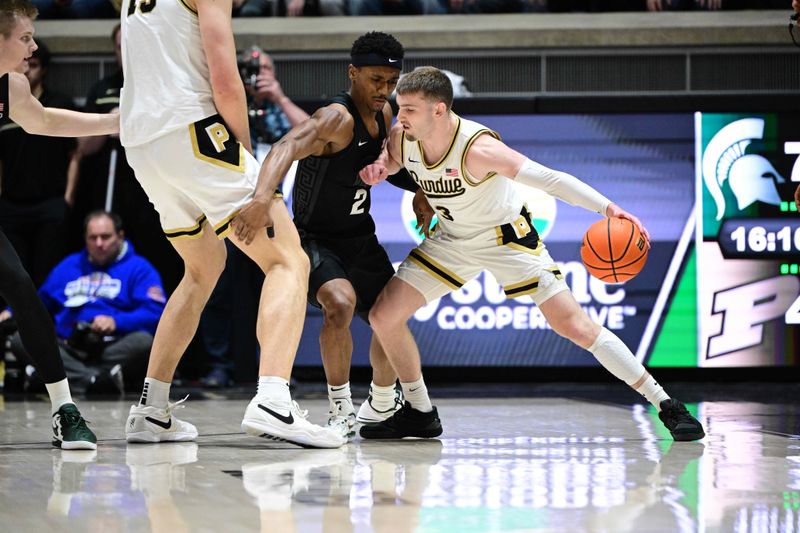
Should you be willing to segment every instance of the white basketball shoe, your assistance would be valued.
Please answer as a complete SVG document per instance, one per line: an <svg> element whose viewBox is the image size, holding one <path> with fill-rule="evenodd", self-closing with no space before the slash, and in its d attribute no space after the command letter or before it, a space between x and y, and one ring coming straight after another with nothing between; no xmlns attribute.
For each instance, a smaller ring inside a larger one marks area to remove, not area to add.
<svg viewBox="0 0 800 533"><path fill-rule="evenodd" d="M198 432L195 426L187 422L178 419L171 413L176 409L185 407L183 404L188 396L174 403L170 403L164 408L135 405L131 407L126 426L126 441L134 442L150 443L172 441L192 441L197 438Z"/></svg>
<svg viewBox="0 0 800 533"><path fill-rule="evenodd" d="M339 398L335 399L329 399L329 411L328 426L346 426L347 435L348 439L354 437L355 433L356 416L355 409L350 398Z"/></svg>
<svg viewBox="0 0 800 533"><path fill-rule="evenodd" d="M277 441L292 443L302 447L315 448L338 448L347 443L347 425L341 423L325 426L321 426L311 423L307 420L308 412L300 409L296 402L276 402L254 398L247 407L241 426L242 430L250 435Z"/></svg>

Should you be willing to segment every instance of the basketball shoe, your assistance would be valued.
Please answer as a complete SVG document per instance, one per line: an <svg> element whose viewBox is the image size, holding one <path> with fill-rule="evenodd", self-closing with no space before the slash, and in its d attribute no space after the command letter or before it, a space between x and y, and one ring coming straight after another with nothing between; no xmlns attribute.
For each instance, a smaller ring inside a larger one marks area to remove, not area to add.
<svg viewBox="0 0 800 533"><path fill-rule="evenodd" d="M403 407L403 395L402 390L398 385L395 389L395 396L392 403L384 409L379 408L382 406L377 405L373 396L372 387L370 386L368 397L360 407L356 419L357 422L363 424L375 424L383 421L390 417Z"/></svg>
<svg viewBox="0 0 800 533"><path fill-rule="evenodd" d="M406 437L427 438L433 438L442 434L443 430L436 407L430 412L422 412L413 408L409 402L405 402L402 408L385 420L377 424L363 425L360 430L361 437L368 439L401 439Z"/></svg>
<svg viewBox="0 0 800 533"><path fill-rule="evenodd" d="M692 441L702 439L705 435L703 428L700 422L690 414L683 403L675 399L670 398L661 402L659 406L661 410L658 415L661 421L670 432L674 440L679 441Z"/></svg>
<svg viewBox="0 0 800 533"><path fill-rule="evenodd" d="M302 447L315 448L338 448L346 443L349 429L344 418L330 425L324 427L310 423L307 419L308 412L300 409L297 403L293 401L289 403L275 402L253 398L247 408L241 426L242 430L250 435L282 442L288 442Z"/></svg>
<svg viewBox="0 0 800 533"><path fill-rule="evenodd" d="M57 412L52 415L52 426L54 437L51 445L67 450L96 450L97 446L96 444L97 440L96 435L87 427L86 422L75 405L70 402L61 406Z"/></svg>
<svg viewBox="0 0 800 533"><path fill-rule="evenodd" d="M185 407L183 404L189 396L174 403L169 403L165 408L143 405L135 405L131 407L126 426L126 441L131 442L140 442L149 443L171 441L192 441L197 438L198 432L195 426L187 422L178 419L171 413L176 409Z"/></svg>
<svg viewBox="0 0 800 533"><path fill-rule="evenodd" d="M347 398L339 398L335 399L329 399L329 417L327 423L328 426L346 426L348 440L355 435L354 427L356 423L356 413L351 399Z"/></svg>

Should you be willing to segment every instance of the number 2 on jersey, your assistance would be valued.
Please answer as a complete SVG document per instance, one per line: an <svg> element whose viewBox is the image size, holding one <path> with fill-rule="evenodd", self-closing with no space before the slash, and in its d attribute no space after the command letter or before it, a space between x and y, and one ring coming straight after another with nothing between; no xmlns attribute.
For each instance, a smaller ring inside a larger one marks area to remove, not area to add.
<svg viewBox="0 0 800 533"><path fill-rule="evenodd" d="M351 208L350 214L353 215L364 214L364 209L363 204L367 198L367 190L362 188L357 189L354 197L354 202Z"/></svg>
<svg viewBox="0 0 800 533"><path fill-rule="evenodd" d="M130 0L129 6L127 12L127 16L133 15L136 9L137 5L142 13L149 13L155 8L157 0Z"/></svg>

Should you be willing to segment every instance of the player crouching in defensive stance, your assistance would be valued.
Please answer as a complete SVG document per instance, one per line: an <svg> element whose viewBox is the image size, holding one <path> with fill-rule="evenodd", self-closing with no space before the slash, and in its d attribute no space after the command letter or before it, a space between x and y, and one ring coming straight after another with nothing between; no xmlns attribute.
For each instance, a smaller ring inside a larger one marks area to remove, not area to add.
<svg viewBox="0 0 800 533"><path fill-rule="evenodd" d="M615 334L591 321L574 298L532 224L530 214L514 190L511 180L541 189L566 202L611 217L631 219L649 243L649 236L638 219L571 175L543 167L502 143L496 133L477 123L459 117L451 111L453 92L450 80L439 69L428 67L413 71L401 79L396 88L399 111L386 148L376 162L362 169L360 174L365 183L374 185L405 166L420 186L439 218L440 231L412 251L383 291L369 314L370 323L399 377L406 401L403 408L380 424L361 427L361 436L370 439L391 439L407 437L436 437L443 432L436 408L432 406L422 377L420 356L407 323L416 310L431 301L457 289L486 269L495 276L509 298L530 294L555 332L591 352L605 368L645 397L659 412L659 416L675 440L696 440L704 437L703 428L680 401L671 398ZM430 214L418 214L427 229Z"/></svg>

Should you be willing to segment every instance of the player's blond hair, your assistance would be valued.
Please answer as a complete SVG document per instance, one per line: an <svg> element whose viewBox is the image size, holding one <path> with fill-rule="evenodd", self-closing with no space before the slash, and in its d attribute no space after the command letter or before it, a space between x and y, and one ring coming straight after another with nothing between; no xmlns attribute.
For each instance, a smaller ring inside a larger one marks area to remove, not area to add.
<svg viewBox="0 0 800 533"><path fill-rule="evenodd" d="M439 102L444 102L449 111L453 101L453 88L450 79L440 69L430 66L417 67L414 71L402 76L396 87L397 94L403 95L408 94L421 93L425 99L434 103Z"/></svg>
<svg viewBox="0 0 800 533"><path fill-rule="evenodd" d="M24 17L33 20L37 17L38 11L34 4L27 0L0 0L0 34L5 39L10 38L11 34L19 19Z"/></svg>

